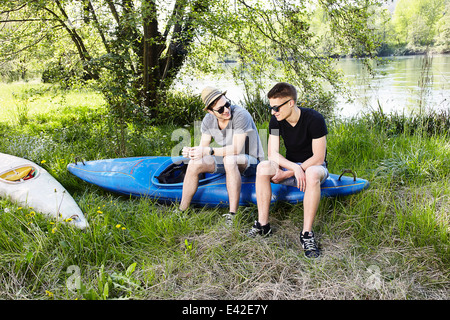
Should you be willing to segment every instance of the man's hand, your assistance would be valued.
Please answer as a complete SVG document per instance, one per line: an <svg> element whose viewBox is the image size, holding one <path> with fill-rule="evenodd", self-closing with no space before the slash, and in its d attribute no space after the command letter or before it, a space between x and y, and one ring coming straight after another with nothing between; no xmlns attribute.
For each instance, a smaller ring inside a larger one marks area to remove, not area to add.
<svg viewBox="0 0 450 320"><path fill-rule="evenodd" d="M192 160L198 160L204 158L202 157L209 154L210 147L204 147L198 146L196 147L184 147L182 151L182 154L183 156Z"/></svg>
<svg viewBox="0 0 450 320"><path fill-rule="evenodd" d="M299 190L303 192L304 192L306 187L306 177L305 173L299 164L295 169L294 172L295 177L297 180L297 188L301 189Z"/></svg>
<svg viewBox="0 0 450 320"><path fill-rule="evenodd" d="M191 147L183 147L182 152L182 156L186 158L189 158L189 154Z"/></svg>
<svg viewBox="0 0 450 320"><path fill-rule="evenodd" d="M271 180L273 183L277 183L277 184L290 177L293 176L293 171L286 171L279 168L278 167L274 176L273 176Z"/></svg>

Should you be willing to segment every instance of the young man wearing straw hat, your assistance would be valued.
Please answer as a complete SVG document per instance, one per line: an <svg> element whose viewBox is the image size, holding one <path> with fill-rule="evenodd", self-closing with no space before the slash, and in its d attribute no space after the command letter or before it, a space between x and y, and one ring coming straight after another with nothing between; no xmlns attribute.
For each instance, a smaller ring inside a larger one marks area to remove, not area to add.
<svg viewBox="0 0 450 320"><path fill-rule="evenodd" d="M236 105L232 105L223 92L215 88L208 86L202 90L201 97L207 113L202 121L201 128L202 135L199 146L183 148L182 155L190 160L184 179L182 197L179 208L182 212L188 208L198 188L199 174L204 173L226 173L226 184L229 200L229 213L224 215L228 223L231 223L239 205L241 185L241 175L255 175L257 164L264 159L264 153L255 123L248 111ZM211 143L213 139L219 147L212 147Z"/></svg>

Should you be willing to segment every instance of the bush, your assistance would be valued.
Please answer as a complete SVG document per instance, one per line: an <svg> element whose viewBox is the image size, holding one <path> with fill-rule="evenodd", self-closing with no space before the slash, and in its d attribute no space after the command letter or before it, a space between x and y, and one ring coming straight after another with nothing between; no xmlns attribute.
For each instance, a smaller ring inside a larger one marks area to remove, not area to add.
<svg viewBox="0 0 450 320"><path fill-rule="evenodd" d="M175 91L171 91L166 93L165 101L161 101L157 108L158 110L158 117L152 121L155 125L168 124L182 126L193 123L194 121L202 119L205 113L203 103L199 95L196 95L192 93Z"/></svg>

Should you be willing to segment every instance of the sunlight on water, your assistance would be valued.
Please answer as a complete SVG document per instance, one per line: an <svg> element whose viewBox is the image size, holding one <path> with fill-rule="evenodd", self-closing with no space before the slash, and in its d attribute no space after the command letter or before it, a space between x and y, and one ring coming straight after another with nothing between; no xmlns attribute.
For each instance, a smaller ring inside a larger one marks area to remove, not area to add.
<svg viewBox="0 0 450 320"><path fill-rule="evenodd" d="M421 89L420 82L422 71L423 56L406 56L385 58L392 60L375 68L377 74L372 78L365 70L361 61L349 58L341 59L336 63L336 68L343 71L345 80L348 81L349 90L352 94L352 101L348 102L346 97L342 96L338 97L337 114L342 117L350 117L360 115L371 110L378 110L380 105L384 112L389 113L394 111L407 114L419 111L420 99L427 109L450 109L450 55L433 55L429 74L431 81L429 86ZM204 86L212 85L227 91L227 95L233 102L238 103L244 100L245 91L243 87L235 84L233 80L225 76L206 76L198 79L184 79L177 84L176 89L190 90L194 93L200 93ZM268 82L267 91L273 85Z"/></svg>
<svg viewBox="0 0 450 320"><path fill-rule="evenodd" d="M407 114L420 111L420 101L428 109L448 109L450 105L450 55L439 55L432 58L428 75L430 82L426 85L419 84L425 71L422 65L424 56L391 57L391 62L374 68L378 73L372 78L364 69L362 63L353 59L341 59L337 64L337 68L342 69L345 75L345 79L349 81L354 94L354 102L346 102L345 97L340 97L338 109L342 109L342 116L353 116L381 107L385 113L389 113L394 111Z"/></svg>

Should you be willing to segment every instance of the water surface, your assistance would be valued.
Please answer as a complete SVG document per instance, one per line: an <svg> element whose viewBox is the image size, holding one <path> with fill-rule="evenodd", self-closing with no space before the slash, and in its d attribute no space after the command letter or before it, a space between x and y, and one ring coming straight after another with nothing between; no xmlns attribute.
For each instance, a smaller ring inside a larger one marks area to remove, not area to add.
<svg viewBox="0 0 450 320"><path fill-rule="evenodd" d="M351 58L340 59L336 64L336 69L343 71L347 87L351 93L351 103L346 96L338 96L336 112L339 116L346 117L359 116L371 110L378 110L380 106L385 113L398 112L408 114L412 112L419 112L428 109L443 109L448 110L450 106L450 55L436 55L432 56L429 68L424 68L424 55L385 58L388 62L375 66L375 76L369 74L361 61ZM176 87L188 88L195 93L200 93L204 86L211 85L226 90L229 98L236 103L241 103L244 99L245 90L228 77L224 76L213 76L200 79L183 79ZM421 84L421 79L426 80Z"/></svg>

